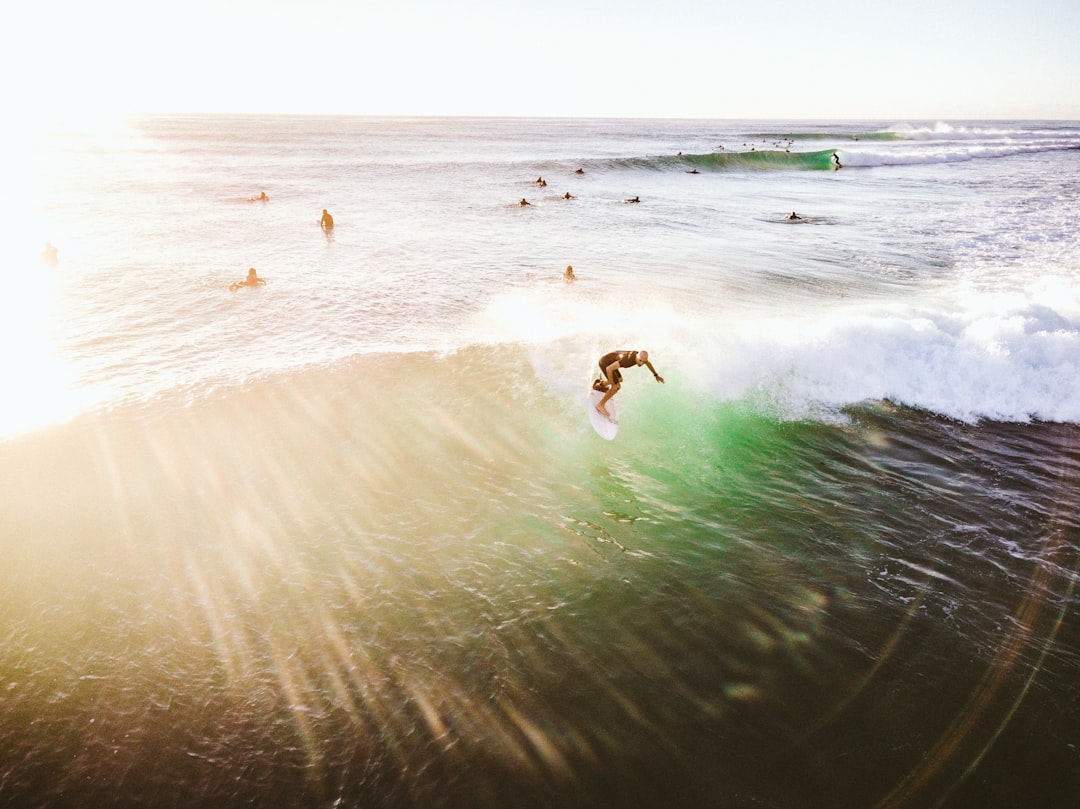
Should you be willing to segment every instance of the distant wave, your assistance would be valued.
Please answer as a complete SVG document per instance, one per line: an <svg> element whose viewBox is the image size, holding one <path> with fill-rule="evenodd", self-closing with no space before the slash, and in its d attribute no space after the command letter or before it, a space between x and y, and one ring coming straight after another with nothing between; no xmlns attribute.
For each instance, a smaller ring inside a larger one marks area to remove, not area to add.
<svg viewBox="0 0 1080 809"><path fill-rule="evenodd" d="M881 134L888 135L900 140L951 141L977 140L984 141L1021 142L1069 141L1077 145L1080 134L1073 125L1057 126L1049 124L1040 129L1029 126L1019 127L1003 123L999 126L971 126L939 122L931 126L902 123L896 124ZM860 136L867 140L873 136Z"/></svg>
<svg viewBox="0 0 1080 809"><path fill-rule="evenodd" d="M1066 140L1060 141L1026 143L1006 141L994 142L947 143L928 141L920 143L918 147L900 150L870 147L866 148L839 149L838 153L843 165L849 167L868 167L902 165L924 165L950 163L959 163L983 159L992 159L1053 152L1080 150L1080 142Z"/></svg>
<svg viewBox="0 0 1080 809"><path fill-rule="evenodd" d="M615 158L591 164L592 170L713 171L738 170L796 170L829 171L835 168L833 158L835 153L842 167L857 168L903 165L929 165L1064 151L1080 150L1080 136L1065 134L1023 140L1006 137L988 138L965 137L958 140L932 136L929 130L920 130L918 134L878 133L876 137L850 136L852 143L848 146L811 151L789 151L785 149L769 149L639 157ZM833 141L846 136L831 135Z"/></svg>
<svg viewBox="0 0 1080 809"><path fill-rule="evenodd" d="M836 154L843 168L869 168L881 166L932 165L1044 153L1080 150L1080 129L1074 124L1048 122L1037 128L1004 122L1000 125L969 126L940 123L929 125L895 124L877 131L858 131L853 127L831 132L818 127L811 131L764 131L725 137L715 151L699 153L644 154L576 159L553 159L539 164L542 171L553 173L582 167L589 172L653 171L658 172L706 172L762 170L773 171L828 171L835 168L832 156Z"/></svg>
<svg viewBox="0 0 1080 809"><path fill-rule="evenodd" d="M773 150L738 152L719 152L708 154L683 156L684 161L696 167L721 168L738 167L743 168L829 170L833 169L833 157L835 150L828 149L812 152L793 152Z"/></svg>
<svg viewBox="0 0 1080 809"><path fill-rule="evenodd" d="M1018 127L1004 122L999 126L966 126L939 122L933 125L896 124L884 130L872 132L821 132L759 133L746 135L747 139L771 143L775 146L808 141L826 141L834 143L841 163L847 167L866 167L955 163L1052 152L1080 150L1080 133L1074 125L1055 125L1049 122L1044 128ZM827 151L801 154L827 154Z"/></svg>
<svg viewBox="0 0 1080 809"><path fill-rule="evenodd" d="M999 126L975 126L938 122L933 125L898 123L882 130L861 132L853 131L799 131L747 133L743 137L747 144L776 144L780 143L817 140L862 142L931 141L1010 141L1033 142L1067 140L1076 143L1080 134L1074 125L1055 125L1049 122L1044 128L1033 128L1029 125L1019 126L1003 123Z"/></svg>
<svg viewBox="0 0 1080 809"><path fill-rule="evenodd" d="M606 167L613 170L624 169L680 170L685 171L699 170L717 171L733 169L781 170L831 170L833 166L832 157L836 149L828 149L812 152L791 152L780 150L724 151L702 154L687 154L647 157L621 158L605 161Z"/></svg>

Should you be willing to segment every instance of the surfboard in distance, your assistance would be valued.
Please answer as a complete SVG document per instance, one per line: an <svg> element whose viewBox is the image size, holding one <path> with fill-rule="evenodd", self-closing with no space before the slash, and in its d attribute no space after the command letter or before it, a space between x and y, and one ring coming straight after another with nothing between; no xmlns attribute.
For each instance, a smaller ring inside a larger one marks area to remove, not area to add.
<svg viewBox="0 0 1080 809"><path fill-rule="evenodd" d="M596 407L603 397L603 391L590 390L586 407L590 422L598 435L607 440L615 439L618 429L618 415L613 400L609 400L605 405L611 417L606 417L597 411Z"/></svg>

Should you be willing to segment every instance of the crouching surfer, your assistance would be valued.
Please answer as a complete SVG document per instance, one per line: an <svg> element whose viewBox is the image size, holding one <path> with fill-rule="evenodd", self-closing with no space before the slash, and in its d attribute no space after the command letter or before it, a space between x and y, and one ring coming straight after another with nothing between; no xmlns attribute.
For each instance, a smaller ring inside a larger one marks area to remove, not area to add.
<svg viewBox="0 0 1080 809"><path fill-rule="evenodd" d="M621 388L622 375L620 369L645 365L652 373L657 382L664 383L664 379L659 375L649 360L649 352L642 350L618 350L606 354L598 360L602 376L593 382L593 390L604 391L604 396L596 406L596 410L605 417L611 418L605 405Z"/></svg>

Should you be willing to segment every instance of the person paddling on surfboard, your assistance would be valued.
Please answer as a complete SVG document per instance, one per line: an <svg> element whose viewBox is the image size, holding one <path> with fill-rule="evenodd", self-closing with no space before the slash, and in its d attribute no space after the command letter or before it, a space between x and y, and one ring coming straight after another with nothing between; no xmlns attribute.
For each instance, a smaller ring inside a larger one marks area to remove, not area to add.
<svg viewBox="0 0 1080 809"><path fill-rule="evenodd" d="M263 285L266 283L265 279L257 276L256 269L252 267L249 269L247 277L241 281L233 282L229 287L232 292L244 286L254 287L259 285Z"/></svg>
<svg viewBox="0 0 1080 809"><path fill-rule="evenodd" d="M594 381L592 389L605 391L605 395L596 406L596 410L604 416L611 417L605 406L621 387L622 376L619 368L627 368L645 365L652 373L657 382L664 383L664 379L659 375L649 360L648 352L643 350L620 350L607 353L599 361L599 366L601 370L601 378Z"/></svg>

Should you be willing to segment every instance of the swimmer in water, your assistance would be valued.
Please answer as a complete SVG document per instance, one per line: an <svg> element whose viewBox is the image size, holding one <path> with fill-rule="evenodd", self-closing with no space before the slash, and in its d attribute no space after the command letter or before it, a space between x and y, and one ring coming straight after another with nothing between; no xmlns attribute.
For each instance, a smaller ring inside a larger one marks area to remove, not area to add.
<svg viewBox="0 0 1080 809"><path fill-rule="evenodd" d="M50 242L46 242L42 254L42 258L51 268L56 268L58 264L58 249Z"/></svg>
<svg viewBox="0 0 1080 809"><path fill-rule="evenodd" d="M232 283L229 287L231 291L235 291L244 286L254 287L260 285L265 285L265 280L257 276L256 269L253 267L249 269L247 276L244 280Z"/></svg>
<svg viewBox="0 0 1080 809"><path fill-rule="evenodd" d="M320 225L324 231L328 231L334 229L334 222L333 218L326 209L323 209L320 221Z"/></svg>

